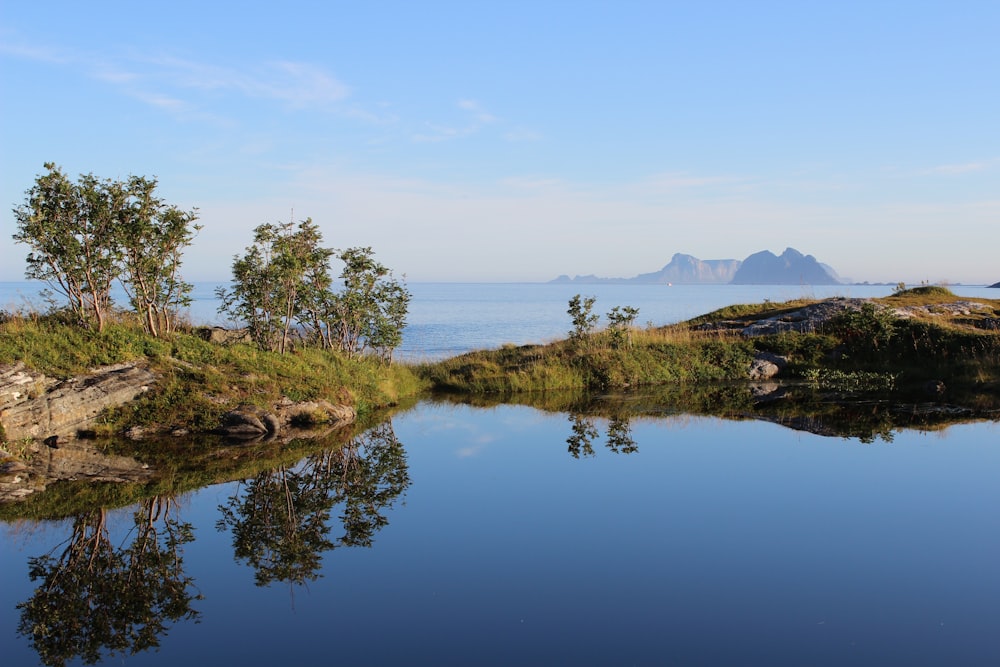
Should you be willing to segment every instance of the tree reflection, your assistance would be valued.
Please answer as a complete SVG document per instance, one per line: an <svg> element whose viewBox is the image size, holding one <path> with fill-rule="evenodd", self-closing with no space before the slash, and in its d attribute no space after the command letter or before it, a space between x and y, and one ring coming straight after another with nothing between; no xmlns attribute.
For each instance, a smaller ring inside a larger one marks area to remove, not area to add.
<svg viewBox="0 0 1000 667"><path fill-rule="evenodd" d="M393 432L391 422L386 422L336 450L325 450L307 457L292 467L283 466L260 474L240 485L227 504L220 506L222 517L216 526L221 530L231 529L236 558L247 562L254 568L256 585L266 586L276 581L302 584L319 578L323 552L342 546L371 546L374 534L388 523L384 513L410 484L404 449ZM339 519L344 533L333 540L330 536L332 512L337 505L343 505Z"/></svg>
<svg viewBox="0 0 1000 667"><path fill-rule="evenodd" d="M607 447L615 453L630 454L638 451L638 447L632 436L630 421L627 417L617 416L610 418L607 431Z"/></svg>
<svg viewBox="0 0 1000 667"><path fill-rule="evenodd" d="M571 435L567 438L568 452L575 458L594 456L594 450L592 445L592 441L599 436L594 419L581 414L570 413Z"/></svg>
<svg viewBox="0 0 1000 667"><path fill-rule="evenodd" d="M169 514L175 503L171 498L154 497L141 502L134 516L133 540L127 547L116 549L110 538L105 509L99 509L76 516L68 545L57 557L51 553L29 559L29 579L42 582L30 599L17 606L22 611L17 633L29 638L44 665L62 665L78 656L87 664L98 663L106 653L128 655L157 647L170 623L183 619L197 619L199 613L191 608L192 601L200 598L193 590L193 580L183 574L182 545L194 540L190 524L180 522Z"/></svg>
<svg viewBox="0 0 1000 667"><path fill-rule="evenodd" d="M596 424L596 418L577 413L570 413L571 435L567 438L568 452L575 458L595 456L593 442L600 436ZM622 415L609 418L605 444L613 453L630 454L638 451L638 447L632 437L630 420Z"/></svg>

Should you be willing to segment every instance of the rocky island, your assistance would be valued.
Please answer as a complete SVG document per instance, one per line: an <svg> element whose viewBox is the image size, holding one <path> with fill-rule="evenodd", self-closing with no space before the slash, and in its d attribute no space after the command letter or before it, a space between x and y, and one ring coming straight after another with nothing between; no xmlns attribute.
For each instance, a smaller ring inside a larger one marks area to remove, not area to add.
<svg viewBox="0 0 1000 667"><path fill-rule="evenodd" d="M811 255L804 255L790 246L779 256L767 250L752 254L743 260L729 259L701 260L690 255L679 253L674 254L670 262L658 271L639 275L632 278L602 278L592 275L571 277L563 275L550 282L592 284L596 283L649 284L792 284L834 285L843 283L832 267L821 263Z"/></svg>

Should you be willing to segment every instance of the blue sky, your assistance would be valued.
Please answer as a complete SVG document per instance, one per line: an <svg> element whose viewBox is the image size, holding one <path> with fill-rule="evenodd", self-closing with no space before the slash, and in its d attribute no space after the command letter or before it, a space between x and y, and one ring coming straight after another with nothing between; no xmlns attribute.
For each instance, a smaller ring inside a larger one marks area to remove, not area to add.
<svg viewBox="0 0 1000 667"><path fill-rule="evenodd" d="M691 2L580 1L433 2L18 2L3 0L0 16L0 182L0 280L22 279L26 249L12 242L14 208L49 160L70 174L120 178L133 174L159 178L159 195L184 209L198 208L203 229L186 255L184 275L191 280L223 280L259 223L313 218L331 247L372 246L378 259L411 281L546 281L560 274L628 277L660 269L677 251L705 259L743 258L754 252L795 247L857 281L992 283L1000 278L1000 1Z"/></svg>

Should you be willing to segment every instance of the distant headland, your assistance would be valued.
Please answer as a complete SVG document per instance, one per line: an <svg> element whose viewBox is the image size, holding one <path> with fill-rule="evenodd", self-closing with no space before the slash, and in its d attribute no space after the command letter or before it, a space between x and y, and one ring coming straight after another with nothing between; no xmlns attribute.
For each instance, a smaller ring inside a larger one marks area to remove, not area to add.
<svg viewBox="0 0 1000 667"><path fill-rule="evenodd" d="M674 254L670 262L657 272L641 274L632 278L603 278L591 275L571 277L563 275L549 282L558 283L631 283L654 284L795 284L832 285L844 283L831 266L818 262L813 255L804 255L790 246L779 256L767 250L752 254L743 260L727 259L701 260L690 255L679 253Z"/></svg>

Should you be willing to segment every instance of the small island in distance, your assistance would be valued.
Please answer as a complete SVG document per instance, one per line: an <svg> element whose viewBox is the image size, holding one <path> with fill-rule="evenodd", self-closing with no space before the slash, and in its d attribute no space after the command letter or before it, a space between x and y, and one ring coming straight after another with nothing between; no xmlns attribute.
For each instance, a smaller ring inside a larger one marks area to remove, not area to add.
<svg viewBox="0 0 1000 667"><path fill-rule="evenodd" d="M813 255L805 255L790 246L779 256L767 250L750 255L745 260L727 259L701 260L693 256L681 253L674 254L670 262L657 272L641 274L632 278L603 278L592 275L571 277L563 275L549 282L558 283L631 283L654 284L797 284L832 285L844 283L833 268L820 262Z"/></svg>

